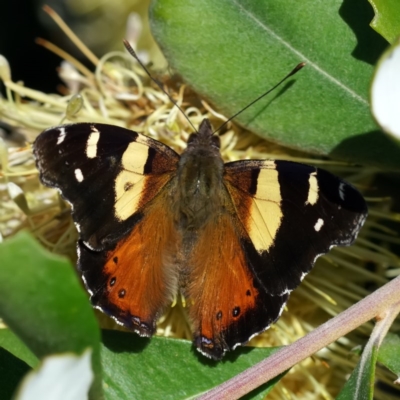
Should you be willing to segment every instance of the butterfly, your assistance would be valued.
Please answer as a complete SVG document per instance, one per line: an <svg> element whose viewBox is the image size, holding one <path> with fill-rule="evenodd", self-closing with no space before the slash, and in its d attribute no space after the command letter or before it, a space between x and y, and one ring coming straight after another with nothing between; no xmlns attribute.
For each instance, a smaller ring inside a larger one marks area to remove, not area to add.
<svg viewBox="0 0 400 400"><path fill-rule="evenodd" d="M290 293L311 269L317 257L329 251L332 246L349 246L355 239L367 216L367 206L362 196L354 187L328 172L314 167L289 161L267 160L246 160L224 163L221 157L219 137L214 134L209 120L204 118L197 132L190 134L185 151L180 155L162 143L136 132L116 126L94 123L78 123L51 128L41 133L34 142L33 149L41 180L45 185L56 188L71 205L73 218L79 233L77 265L95 307L141 336L152 336L156 330L156 322L179 294L184 297L193 335L194 345L204 355L217 360L221 359L225 352L248 342L252 337L265 330L279 318Z"/></svg>

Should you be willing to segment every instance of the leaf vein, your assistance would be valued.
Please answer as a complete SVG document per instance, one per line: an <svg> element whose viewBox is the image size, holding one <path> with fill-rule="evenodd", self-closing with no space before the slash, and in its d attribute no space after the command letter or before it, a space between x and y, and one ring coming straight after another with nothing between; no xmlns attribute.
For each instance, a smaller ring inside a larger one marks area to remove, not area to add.
<svg viewBox="0 0 400 400"><path fill-rule="evenodd" d="M325 71L299 51L294 48L294 47L261 21L252 13L241 5L237 0L233 0L233 4L237 6L240 10L250 18L258 25L274 38L296 55L303 61L305 62L326 78L335 84L348 93L354 98L360 102L367 105L370 103L366 100L347 86L331 75Z"/></svg>

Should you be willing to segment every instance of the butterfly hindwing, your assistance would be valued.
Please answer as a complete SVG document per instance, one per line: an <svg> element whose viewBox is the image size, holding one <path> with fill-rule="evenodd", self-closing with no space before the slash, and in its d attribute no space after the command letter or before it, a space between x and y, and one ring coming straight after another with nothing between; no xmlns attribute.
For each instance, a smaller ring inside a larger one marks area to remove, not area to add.
<svg viewBox="0 0 400 400"><path fill-rule="evenodd" d="M222 210L214 218L210 220L201 232L188 262L189 268L188 278L189 284L184 293L187 298L189 313L194 333L194 341L198 350L205 355L214 359L220 359L226 351L234 349L238 345L248 342L252 336L263 331L279 317L289 294L273 296L266 292L254 277L253 272L248 263L244 249L241 243L242 228L235 214Z"/></svg>
<svg viewBox="0 0 400 400"><path fill-rule="evenodd" d="M176 254L178 241L177 232L173 223L172 214L167 202L168 190L163 190L148 206L143 209L139 220L128 234L114 245L103 251L94 251L87 247L81 240L78 244L79 252L78 267L87 286L90 290L92 304L113 318L119 323L143 336L150 336L155 333L157 319L174 298L178 290L178 271L170 255Z"/></svg>
<svg viewBox="0 0 400 400"><path fill-rule="evenodd" d="M130 130L114 126L102 124L80 123L61 126L44 131L34 143L34 151L41 179L46 185L58 188L64 198L73 206L73 217L79 231L81 240L92 249L102 249L109 243L114 243L126 234L140 218L140 209L157 194L170 178L170 174L176 170L179 157L173 150L157 141Z"/></svg>
<svg viewBox="0 0 400 400"><path fill-rule="evenodd" d="M349 245L353 242L367 215L367 209L364 199L357 190L347 183L326 171L302 164L286 161L240 161L225 165L225 180L239 218L247 234L242 240L242 245L245 249L247 260L257 280L269 294L280 295L292 291L301 281L306 273L310 271L317 257L329 251L332 246L341 245Z"/></svg>

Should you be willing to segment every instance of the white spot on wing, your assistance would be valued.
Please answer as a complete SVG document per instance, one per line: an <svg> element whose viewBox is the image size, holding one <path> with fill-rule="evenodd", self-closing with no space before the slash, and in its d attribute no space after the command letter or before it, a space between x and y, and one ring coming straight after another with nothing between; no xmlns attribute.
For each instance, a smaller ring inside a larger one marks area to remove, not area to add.
<svg viewBox="0 0 400 400"><path fill-rule="evenodd" d="M345 190L344 192L345 183L343 182L341 182L339 186L339 196L344 202L345 198Z"/></svg>
<svg viewBox="0 0 400 400"><path fill-rule="evenodd" d="M66 135L65 127L60 127L59 130L60 133L57 139L57 143L56 143L57 145L61 144L64 140Z"/></svg>
<svg viewBox="0 0 400 400"><path fill-rule="evenodd" d="M89 136L87 143L86 150L86 154L88 158L95 158L97 155L97 144L99 140L100 134L100 133L93 125L91 128L91 133Z"/></svg>
<svg viewBox="0 0 400 400"><path fill-rule="evenodd" d="M320 218L319 218L314 226L315 231L319 232L322 227L324 223L324 221Z"/></svg>
<svg viewBox="0 0 400 400"><path fill-rule="evenodd" d="M310 174L309 179L309 187L308 196L305 205L311 204L312 205L316 204L318 200L318 196L319 188L317 179L316 174L316 172L314 172Z"/></svg>
<svg viewBox="0 0 400 400"><path fill-rule="evenodd" d="M82 172L80 169L75 169L74 174L75 172L75 177L78 182L82 182L84 179Z"/></svg>

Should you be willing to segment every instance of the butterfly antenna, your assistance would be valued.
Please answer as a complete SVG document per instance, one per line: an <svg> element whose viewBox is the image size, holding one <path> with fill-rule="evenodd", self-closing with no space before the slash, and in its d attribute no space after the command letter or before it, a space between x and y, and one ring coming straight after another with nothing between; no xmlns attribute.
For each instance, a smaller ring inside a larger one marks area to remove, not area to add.
<svg viewBox="0 0 400 400"><path fill-rule="evenodd" d="M254 104L274 90L290 77L295 74L307 64L304 62L301 63L300 63L288 74L280 81L270 89L266 92L261 95L254 100L245 107L238 112L232 116L226 121L217 129L212 133L215 133L220 130L232 120L235 118Z"/></svg>
<svg viewBox="0 0 400 400"><path fill-rule="evenodd" d="M142 68L153 82L159 87L161 91L165 93L171 102L177 107L187 120L194 130L196 132L198 131L197 130L183 110L177 103L163 87L163 85L153 77L145 66L141 61L132 47L129 42L125 39L124 38L123 42L126 49L137 61Z"/></svg>

